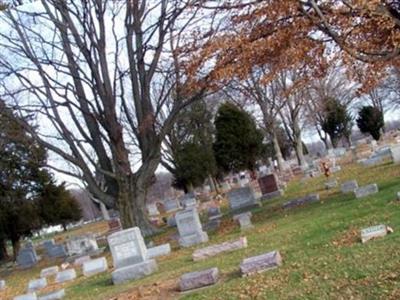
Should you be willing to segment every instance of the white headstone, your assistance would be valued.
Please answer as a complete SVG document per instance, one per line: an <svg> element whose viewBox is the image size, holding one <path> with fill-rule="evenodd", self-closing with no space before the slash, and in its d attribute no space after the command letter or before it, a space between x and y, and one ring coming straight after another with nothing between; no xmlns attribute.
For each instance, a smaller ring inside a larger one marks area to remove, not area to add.
<svg viewBox="0 0 400 300"><path fill-rule="evenodd" d="M385 225L379 225L375 226L369 227L368 228L361 230L361 237L362 243L364 243L370 240L375 238L380 237L386 236L387 232L387 226Z"/></svg>
<svg viewBox="0 0 400 300"><path fill-rule="evenodd" d="M74 280L76 277L76 273L74 269L69 269L62 271L58 273L57 274L55 280L56 283L62 283L67 281Z"/></svg>
<svg viewBox="0 0 400 300"><path fill-rule="evenodd" d="M28 288L28 292L34 292L38 290L42 289L47 286L47 282L46 278L41 278L39 279L34 279L29 281Z"/></svg>
<svg viewBox="0 0 400 300"><path fill-rule="evenodd" d="M40 277L44 278L47 277L55 275L59 272L59 267L57 266L51 266L53 267L49 267L41 270Z"/></svg>
<svg viewBox="0 0 400 300"><path fill-rule="evenodd" d="M102 258L99 258L84 262L82 268L84 276L88 277L93 275L107 271L108 267L107 261L105 257L100 257Z"/></svg>
<svg viewBox="0 0 400 300"><path fill-rule="evenodd" d="M208 237L207 233L202 230L202 226L200 222L199 216L195 207L191 207L181 211L177 212L175 216L180 238L179 239L179 244L183 247L189 247L196 244L206 242L208 241Z"/></svg>

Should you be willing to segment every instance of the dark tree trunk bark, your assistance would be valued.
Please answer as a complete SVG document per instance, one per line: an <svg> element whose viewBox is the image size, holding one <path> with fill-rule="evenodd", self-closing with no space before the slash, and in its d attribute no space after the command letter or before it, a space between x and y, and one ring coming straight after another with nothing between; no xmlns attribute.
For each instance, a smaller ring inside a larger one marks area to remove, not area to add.
<svg viewBox="0 0 400 300"><path fill-rule="evenodd" d="M278 169L280 172L284 171L284 161L281 149L279 143L275 128L272 130L273 140L273 144L277 161L278 167Z"/></svg>
<svg viewBox="0 0 400 300"><path fill-rule="evenodd" d="M0 261L7 260L9 259L9 256L7 250L6 244L6 240L4 239L0 239Z"/></svg>
<svg viewBox="0 0 400 300"><path fill-rule="evenodd" d="M17 256L20 249L20 238L18 237L14 237L16 238L11 239L13 251L13 260L16 261Z"/></svg>

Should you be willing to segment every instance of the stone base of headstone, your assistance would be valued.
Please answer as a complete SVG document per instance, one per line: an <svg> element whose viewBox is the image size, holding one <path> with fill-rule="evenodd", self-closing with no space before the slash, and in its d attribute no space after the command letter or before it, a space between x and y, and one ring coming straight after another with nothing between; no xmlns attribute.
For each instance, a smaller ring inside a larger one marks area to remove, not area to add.
<svg viewBox="0 0 400 300"><path fill-rule="evenodd" d="M46 278L42 278L38 279L34 279L29 281L28 286L28 290L27 288L28 293L34 292L44 288L47 286L47 282Z"/></svg>
<svg viewBox="0 0 400 300"><path fill-rule="evenodd" d="M151 274L156 271L158 268L155 260L151 259L150 260L120 268L112 272L112 280L114 284L121 284L131 280L133 280L141 278Z"/></svg>
<svg viewBox="0 0 400 300"><path fill-rule="evenodd" d="M324 185L326 190L329 190L334 188L337 187L338 183L337 180L331 180L327 182L326 181Z"/></svg>
<svg viewBox="0 0 400 300"><path fill-rule="evenodd" d="M64 298L65 296L65 291L64 289L60 289L62 290L55 291L39 296L38 300L59 300Z"/></svg>
<svg viewBox="0 0 400 300"><path fill-rule="evenodd" d="M188 273L182 275L180 279L180 283L179 283L181 292L182 291L186 291L196 289L203 287L212 285L218 282L219 272L218 268L212 268L206 270Z"/></svg>
<svg viewBox="0 0 400 300"><path fill-rule="evenodd" d="M147 249L147 255L148 259L151 259L156 257L163 256L167 255L171 253L171 247L169 243L168 243L153 247Z"/></svg>
<svg viewBox="0 0 400 300"><path fill-rule="evenodd" d="M352 180L344 182L341 185L341 192L344 193L354 193L354 190L358 188L358 184L356 180Z"/></svg>
<svg viewBox="0 0 400 300"><path fill-rule="evenodd" d="M59 271L59 267L58 266L55 266L47 268L41 270L40 277L44 278L47 277L56 275Z"/></svg>
<svg viewBox="0 0 400 300"><path fill-rule="evenodd" d="M262 272L270 270L276 268L282 264L282 259L278 251L275 251L267 253L261 255L248 258L244 259L240 265L240 270L243 277Z"/></svg>
<svg viewBox="0 0 400 300"><path fill-rule="evenodd" d="M107 261L105 257L101 257L101 258L94 259L83 263L82 268L83 275L86 277L92 276L103 272L107 271L108 267Z"/></svg>
<svg viewBox="0 0 400 300"><path fill-rule="evenodd" d="M247 238L242 236L239 240L231 242L226 242L219 244L215 245L211 245L211 246L195 250L192 255L192 260L197 261L209 258L217 255L224 252L229 252L248 247L247 246Z"/></svg>
<svg viewBox="0 0 400 300"><path fill-rule="evenodd" d="M250 212L247 212L243 213L236 215L233 216L233 220L237 221L239 223L240 227L241 231L242 230L250 229L254 227L252 223L251 222L252 213Z"/></svg>
<svg viewBox="0 0 400 300"><path fill-rule="evenodd" d="M179 245L183 247L190 247L197 244L201 243L208 242L208 234L205 232L204 231L191 235L189 235L182 237L179 238Z"/></svg>
<svg viewBox="0 0 400 300"><path fill-rule="evenodd" d="M56 283L62 283L67 281L74 280L76 277L76 273L74 269L68 269L64 271L62 271L57 273L55 280Z"/></svg>
<svg viewBox="0 0 400 300"><path fill-rule="evenodd" d="M387 226L385 225L379 225L377 226L369 227L362 230L361 231L361 239L362 243L365 243L370 240L373 239L386 236L387 232Z"/></svg>
<svg viewBox="0 0 400 300"><path fill-rule="evenodd" d="M260 199L262 201L264 201L269 200L274 198L283 196L284 195L284 191L282 190L278 190L276 191L262 195Z"/></svg>
<svg viewBox="0 0 400 300"><path fill-rule="evenodd" d="M14 297L13 300L36 300L38 299L36 293L27 293L29 294L25 294Z"/></svg>
<svg viewBox="0 0 400 300"><path fill-rule="evenodd" d="M369 185L363 186L358 188L354 190L354 193L356 198L360 198L368 196L379 192L379 190L377 184L371 184Z"/></svg>

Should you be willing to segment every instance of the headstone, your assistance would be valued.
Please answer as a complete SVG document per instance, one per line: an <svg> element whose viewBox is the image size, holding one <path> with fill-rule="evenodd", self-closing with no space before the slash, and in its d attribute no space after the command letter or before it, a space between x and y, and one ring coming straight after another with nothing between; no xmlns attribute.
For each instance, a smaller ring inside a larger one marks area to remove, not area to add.
<svg viewBox="0 0 400 300"><path fill-rule="evenodd" d="M349 181L343 182L341 185L341 192L344 193L353 193L355 189L359 188L358 187L358 184L356 180L351 180Z"/></svg>
<svg viewBox="0 0 400 300"><path fill-rule="evenodd" d="M391 151L391 155L393 162L397 164L398 163L400 163L400 145L394 145L396 146L392 146L390 150Z"/></svg>
<svg viewBox="0 0 400 300"><path fill-rule="evenodd" d="M197 261L209 258L217 255L224 252L229 252L244 248L246 248L248 244L247 243L247 238L242 236L239 240L231 242L226 242L219 244L199 249L197 249L193 252L192 257L194 261Z"/></svg>
<svg viewBox="0 0 400 300"><path fill-rule="evenodd" d="M6 284L5 280L0 280L0 290L1 290L5 289L6 285Z"/></svg>
<svg viewBox="0 0 400 300"><path fill-rule="evenodd" d="M55 243L54 240L55 239L49 239L51 240L46 240L42 242L43 247L45 248L48 253L48 249L53 247Z"/></svg>
<svg viewBox="0 0 400 300"><path fill-rule="evenodd" d="M38 257L34 248L31 248L27 247L29 248L24 248L19 251L17 258L17 264L22 268L30 268L37 264L38 260Z"/></svg>
<svg viewBox="0 0 400 300"><path fill-rule="evenodd" d="M320 199L319 194L311 194L304 197L293 200L286 202L281 206L285 209L303 205L307 203L319 202Z"/></svg>
<svg viewBox="0 0 400 300"><path fill-rule="evenodd" d="M119 284L133 279L137 279L153 273L158 269L155 260L147 258L147 249L140 231L139 227L134 227L114 233L107 237L113 260L114 270L112 274L112 279L114 284Z"/></svg>
<svg viewBox="0 0 400 300"><path fill-rule="evenodd" d="M195 196L196 195L192 192L193 193L188 193L182 196L179 201L184 208L192 207L196 207L197 206L197 202Z"/></svg>
<svg viewBox="0 0 400 300"><path fill-rule="evenodd" d="M76 273L74 269L68 269L57 273L55 280L56 283L62 283L67 281L74 280L76 277Z"/></svg>
<svg viewBox="0 0 400 300"><path fill-rule="evenodd" d="M330 190L328 189L332 189L336 187L337 187L338 183L337 180L333 179L332 180L325 182L325 189Z"/></svg>
<svg viewBox="0 0 400 300"><path fill-rule="evenodd" d="M185 291L199 288L215 284L218 280L219 275L219 271L218 268L212 268L206 270L188 273L182 275L180 279L180 289L181 291Z"/></svg>
<svg viewBox="0 0 400 300"><path fill-rule="evenodd" d="M336 166L332 166L330 169L331 174L332 173L335 173L341 171L341 166L337 165Z"/></svg>
<svg viewBox="0 0 400 300"><path fill-rule="evenodd" d="M259 178L258 181L261 191L262 196L262 200L272 199L270 198L282 196L283 192L279 188L279 184L277 176L274 174L268 174L270 175L266 175Z"/></svg>
<svg viewBox="0 0 400 300"><path fill-rule="evenodd" d="M53 257L51 258L55 258L66 257L67 256L67 252L64 245L59 244L61 245L54 244L52 247L47 248L47 252L48 256Z"/></svg>
<svg viewBox="0 0 400 300"><path fill-rule="evenodd" d="M109 228L108 233L111 234L120 231L122 228L119 218L114 218L108 221L108 226Z"/></svg>
<svg viewBox="0 0 400 300"><path fill-rule="evenodd" d="M386 225L379 225L371 227L361 230L361 239L362 243L364 243L372 239L380 237L386 236L387 232L387 228Z"/></svg>
<svg viewBox="0 0 400 300"><path fill-rule="evenodd" d="M84 263L91 260L91 257L88 255L84 255L86 256L82 256L75 259L73 264L75 265L73 266L80 266L84 264L82 263Z"/></svg>
<svg viewBox="0 0 400 300"><path fill-rule="evenodd" d="M260 200L262 201L269 200L274 198L281 197L284 195L284 191L281 189L277 190L277 191L262 195Z"/></svg>
<svg viewBox="0 0 400 300"><path fill-rule="evenodd" d="M84 262L82 267L83 275L87 277L90 276L107 271L108 267L107 261L105 257L100 257L102 258L99 258Z"/></svg>
<svg viewBox="0 0 400 300"><path fill-rule="evenodd" d="M215 230L219 228L221 221L222 215L221 211L219 207L209 207L207 211L208 217L208 221L205 227L206 227L206 230Z"/></svg>
<svg viewBox="0 0 400 300"><path fill-rule="evenodd" d="M234 189L227 193L228 198L231 211L236 212L245 211L255 207L259 207L260 203L256 200L253 191L249 186L245 187Z"/></svg>
<svg viewBox="0 0 400 300"><path fill-rule="evenodd" d="M175 215L170 215L167 219L167 223L169 227L175 227L177 226L176 222Z"/></svg>
<svg viewBox="0 0 400 300"><path fill-rule="evenodd" d="M45 288L47 286L47 282L46 278L41 278L39 279L34 279L29 281L28 286L28 293L34 292L41 289Z"/></svg>
<svg viewBox="0 0 400 300"><path fill-rule="evenodd" d="M238 222L239 222L240 228L242 230L249 229L254 227L251 222L252 213L250 212L246 212L234 216L233 219Z"/></svg>
<svg viewBox="0 0 400 300"><path fill-rule="evenodd" d="M147 204L147 209L149 216L158 216L160 213L158 209L156 204L154 203L149 203L151 204Z"/></svg>
<svg viewBox="0 0 400 300"><path fill-rule="evenodd" d="M27 293L29 294L20 295L13 298L15 300L36 300L38 299L36 293Z"/></svg>
<svg viewBox="0 0 400 300"><path fill-rule="evenodd" d="M92 234L88 234L86 235L78 236L68 239L67 243L67 247L68 253L70 256L81 255L92 253L99 250L95 236Z"/></svg>
<svg viewBox="0 0 400 300"><path fill-rule="evenodd" d="M367 159L363 159L359 161L362 165L366 167L377 166L383 163L384 163L384 158L380 156L375 156L377 157L372 157Z"/></svg>
<svg viewBox="0 0 400 300"><path fill-rule="evenodd" d="M164 201L164 206L165 210L167 213L174 212L180 209L181 208L177 200L173 199L168 199Z"/></svg>
<svg viewBox="0 0 400 300"><path fill-rule="evenodd" d="M55 291L39 296L38 300L59 300L64 298L65 296L65 290L63 289Z"/></svg>
<svg viewBox="0 0 400 300"><path fill-rule="evenodd" d="M59 267L57 266L51 266L53 267L49 267L41 270L40 276L41 278L45 278L47 277L56 275L59 271Z"/></svg>
<svg viewBox="0 0 400 300"><path fill-rule="evenodd" d="M179 244L183 247L190 247L190 246L208 241L208 237L207 233L202 230L202 226L200 222L199 216L195 207L192 207L176 213L175 217L179 233L180 238L179 239Z"/></svg>
<svg viewBox="0 0 400 300"><path fill-rule="evenodd" d="M354 190L354 193L356 198L360 198L368 196L379 192L379 190L377 184L372 184L361 187L360 187Z"/></svg>
<svg viewBox="0 0 400 300"><path fill-rule="evenodd" d="M240 269L242 276L246 276L265 271L273 269L281 265L282 263L282 259L278 251L275 251L267 253L261 255L248 258L244 259L240 265Z"/></svg>
<svg viewBox="0 0 400 300"><path fill-rule="evenodd" d="M168 243L153 247L147 249L147 258L150 259L161 256L163 256L167 255L171 253L171 247L169 243Z"/></svg>

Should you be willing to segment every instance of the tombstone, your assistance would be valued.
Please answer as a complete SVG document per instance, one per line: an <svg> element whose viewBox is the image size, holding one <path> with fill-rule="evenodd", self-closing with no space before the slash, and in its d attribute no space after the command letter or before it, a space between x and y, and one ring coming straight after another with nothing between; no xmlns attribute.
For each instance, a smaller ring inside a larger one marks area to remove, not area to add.
<svg viewBox="0 0 400 300"><path fill-rule="evenodd" d="M55 244L54 239L49 239L51 240L46 240L42 242L42 244L46 251L48 252L48 249L52 248Z"/></svg>
<svg viewBox="0 0 400 300"><path fill-rule="evenodd" d="M360 187L354 190L354 193L356 198L360 198L368 196L379 192L379 190L377 184L372 184L361 187Z"/></svg>
<svg viewBox="0 0 400 300"><path fill-rule="evenodd" d="M207 211L208 217L208 221L205 227L206 227L206 230L215 230L219 228L221 222L222 214L220 208L221 207L209 207Z"/></svg>
<svg viewBox="0 0 400 300"><path fill-rule="evenodd" d="M101 257L96 259L90 260L83 263L82 270L84 276L86 277L98 274L107 271L108 267L107 261L105 257Z"/></svg>
<svg viewBox="0 0 400 300"><path fill-rule="evenodd" d="M337 165L336 166L332 166L330 169L331 174L332 173L335 173L341 171L341 166Z"/></svg>
<svg viewBox="0 0 400 300"><path fill-rule="evenodd" d="M74 269L68 269L57 273L55 280L56 283L62 283L68 281L74 280L76 277L76 273Z"/></svg>
<svg viewBox="0 0 400 300"><path fill-rule="evenodd" d="M67 242L67 247L69 256L74 256L78 255L79 256L95 252L99 250L96 239L93 234L88 234L86 235L78 236L69 238Z"/></svg>
<svg viewBox="0 0 400 300"><path fill-rule="evenodd" d="M283 191L279 189L279 184L277 176L274 174L268 174L270 175L266 175L259 178L258 181L261 191L262 196L262 200L265 200L281 196L283 195Z"/></svg>
<svg viewBox="0 0 400 300"><path fill-rule="evenodd" d="M336 179L332 179L332 180L325 182L324 187L325 185L325 189L330 190L328 189L332 189L336 187L337 187L338 183Z"/></svg>
<svg viewBox="0 0 400 300"><path fill-rule="evenodd" d="M80 266L84 264L82 263L84 263L91 260L91 257L88 255L84 255L86 256L82 256L75 259L73 265L76 266Z"/></svg>
<svg viewBox="0 0 400 300"><path fill-rule="evenodd" d="M56 258L65 257L67 256L67 252L64 245L56 244L49 248L47 248L47 253L49 257Z"/></svg>
<svg viewBox="0 0 400 300"><path fill-rule="evenodd" d="M254 227L251 222L252 213L250 212L246 212L234 216L233 219L238 222L239 222L240 225L240 229L243 230L249 229Z"/></svg>
<svg viewBox="0 0 400 300"><path fill-rule="evenodd" d="M160 213L158 209L156 204L155 203L151 203L146 205L149 216L156 216L160 215Z"/></svg>
<svg viewBox="0 0 400 300"><path fill-rule="evenodd" d="M28 286L28 293L34 292L41 289L45 288L47 286L47 282L46 278L41 278L39 279L34 279L29 281Z"/></svg>
<svg viewBox="0 0 400 300"><path fill-rule="evenodd" d="M361 239L362 243L364 243L372 239L379 238L377 237L382 237L386 236L387 232L387 226L385 225L376 225L378 226L374 226L366 228L362 230L361 231Z"/></svg>
<svg viewBox="0 0 400 300"><path fill-rule="evenodd" d="M19 252L16 260L18 265L22 268L30 268L37 264L38 260L39 260L35 250L34 248L24 248L19 251Z"/></svg>
<svg viewBox="0 0 400 300"><path fill-rule="evenodd" d="M309 194L311 195L307 195L307 196L285 202L282 206L285 209L292 208L294 207L303 205L307 203L311 203L318 202L320 199L319 194Z"/></svg>
<svg viewBox="0 0 400 300"><path fill-rule="evenodd" d="M355 189L359 188L358 187L358 184L356 180L351 180L349 181L343 182L341 185L341 192L344 193L353 193Z"/></svg>
<svg viewBox="0 0 400 300"><path fill-rule="evenodd" d="M169 227L175 227L177 226L176 222L175 215L172 215L167 218L167 223Z"/></svg>
<svg viewBox="0 0 400 300"><path fill-rule="evenodd" d="M192 257L193 261L197 261L209 258L217 255L224 252L231 252L236 250L245 248L248 246L246 237L242 237L238 240L229 242L225 242L220 244L215 245L211 245L211 246L199 249L197 249L193 252Z"/></svg>
<svg viewBox="0 0 400 300"><path fill-rule="evenodd" d="M391 157L392 159L395 164L400 163L400 145L395 145L390 148L391 153Z"/></svg>
<svg viewBox="0 0 400 300"><path fill-rule="evenodd" d="M20 295L13 298L15 300L36 300L38 299L36 293L27 293L29 294Z"/></svg>
<svg viewBox="0 0 400 300"><path fill-rule="evenodd" d="M54 267L49 267L41 270L40 277L43 278L44 278L56 275L59 271L59 267L57 266L52 266Z"/></svg>
<svg viewBox="0 0 400 300"><path fill-rule="evenodd" d="M5 289L6 285L6 284L5 280L0 280L0 290L1 290Z"/></svg>
<svg viewBox="0 0 400 300"><path fill-rule="evenodd" d="M167 213L174 212L180 209L182 209L181 208L177 200L173 199L166 199L168 200L164 200L164 208L166 212Z"/></svg>
<svg viewBox="0 0 400 300"><path fill-rule="evenodd" d="M363 159L359 161L362 165L366 167L377 166L384 163L384 158L380 156L375 156L377 157L372 157L367 159Z"/></svg>
<svg viewBox="0 0 400 300"><path fill-rule="evenodd" d="M38 297L40 298L37 299L42 300L59 300L64 298L65 296L65 291L66 290L63 289L59 290L44 294Z"/></svg>
<svg viewBox="0 0 400 300"><path fill-rule="evenodd" d="M157 265L154 259L147 259L147 249L140 231L139 227L134 227L114 233L108 237L108 241L113 260L114 270L112 273L112 280L114 284L119 284L134 279L138 279L157 271Z"/></svg>
<svg viewBox="0 0 400 300"><path fill-rule="evenodd" d="M190 247L190 246L208 241L208 237L207 233L203 231L202 227L196 207L192 207L186 209L182 211L177 212L175 216L178 230L180 238L179 239L179 244L183 247Z"/></svg>
<svg viewBox="0 0 400 300"><path fill-rule="evenodd" d="M171 247L169 243L168 243L153 247L147 249L147 258L150 259L161 256L163 256L167 255L171 253Z"/></svg>
<svg viewBox="0 0 400 300"><path fill-rule="evenodd" d="M255 198L253 191L250 187L244 187L240 188L234 189L227 193L228 198L231 211L234 212L242 212L261 205Z"/></svg>
<svg viewBox="0 0 400 300"><path fill-rule="evenodd" d="M111 234L120 231L122 228L119 218L114 218L110 220L109 219L108 223L109 231L108 229L108 234Z"/></svg>
<svg viewBox="0 0 400 300"><path fill-rule="evenodd" d="M195 289L215 284L218 280L219 275L219 271L218 268L212 268L206 270L193 272L184 274L181 276L179 286L180 284L180 290L182 291L186 291Z"/></svg>
<svg viewBox="0 0 400 300"><path fill-rule="evenodd" d="M194 207L198 206L197 205L197 202L195 196L196 195L192 192L193 193L188 193L182 196L179 200L180 203L183 208Z"/></svg>
<svg viewBox="0 0 400 300"><path fill-rule="evenodd" d="M276 268L282 264L282 259L280 255L279 251L274 251L268 253L244 259L240 265L240 269L242 277L251 275L257 273L270 270Z"/></svg>

